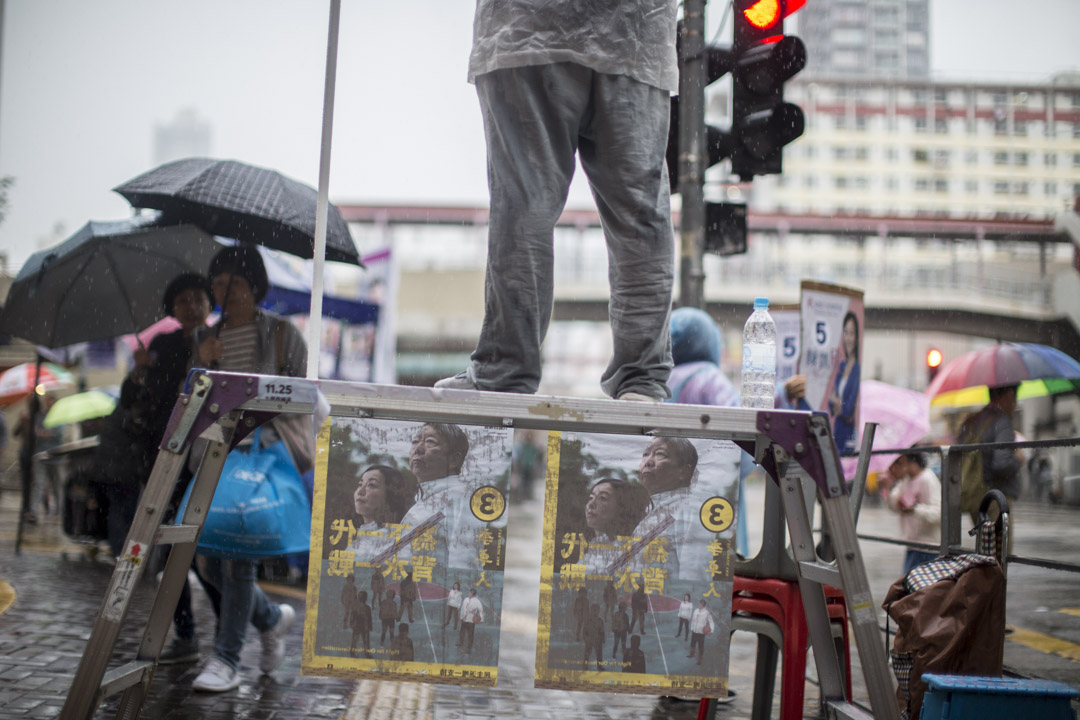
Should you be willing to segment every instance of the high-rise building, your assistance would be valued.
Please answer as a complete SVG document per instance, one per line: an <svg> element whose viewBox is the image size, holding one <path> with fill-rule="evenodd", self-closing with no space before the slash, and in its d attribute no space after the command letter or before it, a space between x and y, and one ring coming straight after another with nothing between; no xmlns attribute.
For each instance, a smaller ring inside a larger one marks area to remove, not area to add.
<svg viewBox="0 0 1080 720"><path fill-rule="evenodd" d="M210 124L200 117L195 108L185 108L178 111L170 123L156 125L154 135L154 164L159 165L172 161L189 157L209 156L211 149L212 128Z"/></svg>
<svg viewBox="0 0 1080 720"><path fill-rule="evenodd" d="M808 58L805 75L871 78L925 79L930 75L929 0L813 0L797 14L798 34L806 43Z"/></svg>

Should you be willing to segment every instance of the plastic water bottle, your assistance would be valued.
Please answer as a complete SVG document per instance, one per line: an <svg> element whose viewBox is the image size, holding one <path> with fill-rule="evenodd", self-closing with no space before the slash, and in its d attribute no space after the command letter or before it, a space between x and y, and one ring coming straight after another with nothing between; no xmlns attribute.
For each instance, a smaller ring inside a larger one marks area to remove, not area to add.
<svg viewBox="0 0 1080 720"><path fill-rule="evenodd" d="M742 408L773 409L774 403L776 372L776 325L768 311L769 298L759 297L754 299L754 310L744 326L743 346L741 401Z"/></svg>

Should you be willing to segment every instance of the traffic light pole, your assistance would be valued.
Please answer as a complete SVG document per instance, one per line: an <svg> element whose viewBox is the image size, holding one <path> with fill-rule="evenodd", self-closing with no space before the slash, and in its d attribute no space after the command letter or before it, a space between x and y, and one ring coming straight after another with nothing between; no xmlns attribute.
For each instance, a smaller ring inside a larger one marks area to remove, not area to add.
<svg viewBox="0 0 1080 720"><path fill-rule="evenodd" d="M679 125L678 186L682 201L680 217L680 306L704 308L704 286L703 255L705 236L704 170L705 134L704 90L706 82L707 58L705 38L705 0L685 0L680 49Z"/></svg>

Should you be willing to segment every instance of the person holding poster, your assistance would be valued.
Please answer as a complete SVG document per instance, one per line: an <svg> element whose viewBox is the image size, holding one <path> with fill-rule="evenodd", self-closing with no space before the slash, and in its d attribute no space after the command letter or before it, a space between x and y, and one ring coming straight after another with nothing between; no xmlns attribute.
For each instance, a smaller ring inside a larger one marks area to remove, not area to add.
<svg viewBox="0 0 1080 720"><path fill-rule="evenodd" d="M858 320L855 314L849 311L844 317L843 324L842 345L844 358L841 362L828 401L830 415L833 419L833 433L836 444L841 453L856 451L856 410L859 396L860 380L859 347L859 333Z"/></svg>

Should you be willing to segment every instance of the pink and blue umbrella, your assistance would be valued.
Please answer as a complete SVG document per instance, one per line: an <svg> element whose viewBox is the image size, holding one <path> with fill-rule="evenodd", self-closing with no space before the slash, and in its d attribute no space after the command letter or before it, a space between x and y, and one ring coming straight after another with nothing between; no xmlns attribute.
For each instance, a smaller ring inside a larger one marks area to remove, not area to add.
<svg viewBox="0 0 1080 720"><path fill-rule="evenodd" d="M955 359L942 368L926 391L935 406L972 406L988 402L988 388L1018 385L1018 399L1080 391L1080 362L1061 351L1045 345L1026 343L1002 343L997 345L967 353Z"/></svg>

